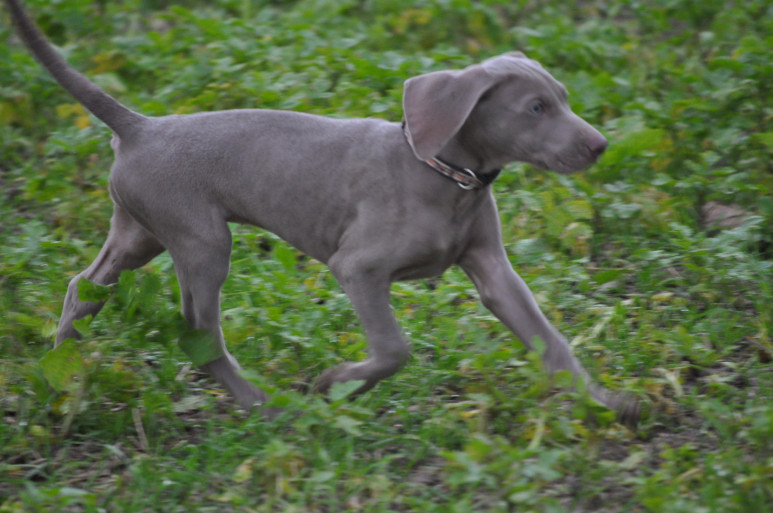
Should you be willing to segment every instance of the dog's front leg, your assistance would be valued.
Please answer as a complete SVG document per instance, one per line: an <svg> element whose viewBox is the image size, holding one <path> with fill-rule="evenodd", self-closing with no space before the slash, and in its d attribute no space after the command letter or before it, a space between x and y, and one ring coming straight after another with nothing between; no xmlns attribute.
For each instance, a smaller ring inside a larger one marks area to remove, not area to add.
<svg viewBox="0 0 773 513"><path fill-rule="evenodd" d="M372 272L364 271L360 272L349 268L339 269L331 262L331 269L349 298L360 320L368 342L368 356L365 360L357 362L346 362L336 367L327 370L320 375L315 386L315 391L326 394L334 383L359 380L364 382L354 393L359 394L371 388L379 381L396 373L409 358L409 345L403 336L392 309L389 296L390 282L387 277L374 276Z"/></svg>
<svg viewBox="0 0 773 513"><path fill-rule="evenodd" d="M523 279L515 272L503 252L495 257L487 255L480 260L467 261L461 266L473 281L479 293L482 303L500 320L530 349L534 350L534 340L538 337L546 346L542 356L546 369L551 373L562 370L568 370L577 378L587 379L587 373L573 354L565 338L549 323Z"/></svg>
<svg viewBox="0 0 773 513"><path fill-rule="evenodd" d="M512 269L504 249L501 245L478 245L469 250L460 264L473 281L485 306L499 319L530 349L534 349L534 341L538 338L546 345L542 359L547 370L551 373L563 370L571 371L575 381L582 379L592 397L600 403L618 412L620 420L633 425L638 417L638 402L622 395L614 394L601 386L591 381L588 374L574 355L567 341L549 322L541 311L528 287L521 277Z"/></svg>

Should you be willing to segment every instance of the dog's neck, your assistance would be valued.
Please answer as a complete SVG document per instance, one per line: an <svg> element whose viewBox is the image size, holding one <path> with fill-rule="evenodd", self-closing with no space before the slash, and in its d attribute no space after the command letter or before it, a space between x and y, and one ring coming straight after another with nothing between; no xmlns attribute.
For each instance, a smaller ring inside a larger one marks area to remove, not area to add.
<svg viewBox="0 0 773 513"><path fill-rule="evenodd" d="M437 156L439 158L445 162L457 167L469 169L478 174L485 175L495 167L487 167L483 159L465 147L457 134L445 145Z"/></svg>
<svg viewBox="0 0 773 513"><path fill-rule="evenodd" d="M456 182L464 190L475 190L484 188L491 184L499 174L502 169L496 168L486 172L481 172L475 168L486 169L485 164L479 164L483 160L474 158L473 152L453 150L456 148L463 148L459 141L454 140L445 147L452 147L451 151L446 152L444 147L441 153L432 158L425 159L418 156L414 147L412 135L404 120L402 126L402 132L405 139L415 156L439 173ZM444 152L456 160L470 163L470 165L460 166L443 156ZM478 162L477 166L473 165L474 160Z"/></svg>
<svg viewBox="0 0 773 513"><path fill-rule="evenodd" d="M491 162L483 156L479 149L466 144L466 139L457 133L443 148L437 157L444 162L458 168L465 168L474 172L483 183L490 184L496 178L501 170L501 164L495 162Z"/></svg>

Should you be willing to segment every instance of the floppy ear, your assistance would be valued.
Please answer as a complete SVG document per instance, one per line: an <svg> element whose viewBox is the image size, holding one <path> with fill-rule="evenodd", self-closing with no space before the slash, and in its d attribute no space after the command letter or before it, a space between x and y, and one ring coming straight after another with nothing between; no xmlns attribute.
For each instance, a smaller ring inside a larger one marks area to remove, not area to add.
<svg viewBox="0 0 773 513"><path fill-rule="evenodd" d="M479 65L475 65L462 70L433 72L408 79L405 83L403 101L405 121L412 138L414 151L420 159L427 160L435 157L449 140L458 132L484 92L493 86L498 80Z"/></svg>

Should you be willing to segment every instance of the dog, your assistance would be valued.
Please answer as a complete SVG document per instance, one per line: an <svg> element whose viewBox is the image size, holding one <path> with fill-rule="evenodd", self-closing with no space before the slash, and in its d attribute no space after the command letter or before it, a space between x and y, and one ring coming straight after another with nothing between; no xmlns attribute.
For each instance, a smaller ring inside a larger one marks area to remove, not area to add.
<svg viewBox="0 0 773 513"><path fill-rule="evenodd" d="M257 408L270 417L277 411L264 405L269 395L240 376L238 363L227 350L220 325L220 291L228 273L232 241L227 222L248 223L273 232L299 250L328 265L359 317L368 343L368 358L328 369L318 378L315 389L325 394L335 382L360 381L359 394L399 370L409 357L409 348L390 306L390 284L395 281L437 276L453 265L460 266L473 282L484 305L531 350L537 338L545 344L542 359L548 372L569 370L575 381L582 380L593 399L617 411L622 421L634 423L639 414L637 401L594 384L566 341L544 316L526 284L511 266L502 242L500 224L491 185L503 165L516 160L561 173L577 172L595 163L607 146L606 138L569 108L566 88L536 62L515 51L463 69L433 72L410 78L404 83L403 123L372 119L336 119L296 112L258 109L147 117L128 109L72 67L53 48L16 0L6 0L22 40L60 85L115 133L110 145L116 154L108 185L114 206L109 235L94 263L70 281L56 335L56 344L80 336L72 322L98 313L104 304L79 300L78 283L83 278L102 285L115 283L123 270L139 268L166 250L172 257L179 282L183 315L192 329L206 334L206 357L193 359L245 408Z"/></svg>

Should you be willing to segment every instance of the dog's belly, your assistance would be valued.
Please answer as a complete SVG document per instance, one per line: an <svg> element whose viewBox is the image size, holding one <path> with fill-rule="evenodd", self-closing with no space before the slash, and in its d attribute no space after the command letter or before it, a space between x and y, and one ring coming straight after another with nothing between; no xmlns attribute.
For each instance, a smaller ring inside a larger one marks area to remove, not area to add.
<svg viewBox="0 0 773 513"><path fill-rule="evenodd" d="M401 281L434 277L442 274L452 265L449 261L437 259L439 260L428 260L424 262L412 263L409 265L395 270L392 276L392 281Z"/></svg>

